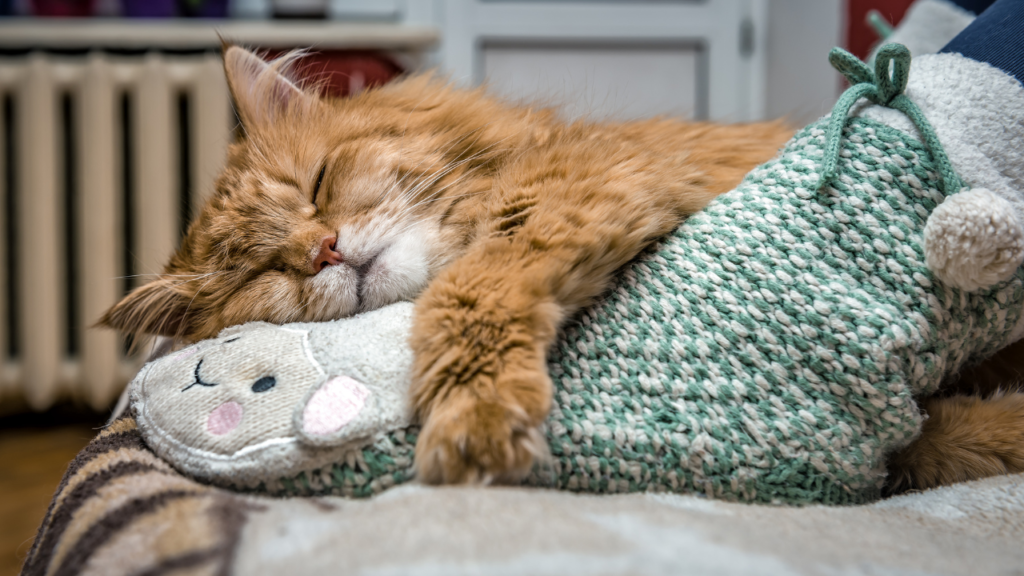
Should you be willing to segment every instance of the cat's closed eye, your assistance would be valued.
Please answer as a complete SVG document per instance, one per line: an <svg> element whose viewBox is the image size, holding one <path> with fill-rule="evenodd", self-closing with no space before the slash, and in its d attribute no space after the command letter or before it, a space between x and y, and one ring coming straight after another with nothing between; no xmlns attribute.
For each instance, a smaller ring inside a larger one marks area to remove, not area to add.
<svg viewBox="0 0 1024 576"><path fill-rule="evenodd" d="M316 205L317 196L322 184L324 177L326 169L326 165L321 167L321 168L318 174L316 182L313 191L311 202Z"/></svg>

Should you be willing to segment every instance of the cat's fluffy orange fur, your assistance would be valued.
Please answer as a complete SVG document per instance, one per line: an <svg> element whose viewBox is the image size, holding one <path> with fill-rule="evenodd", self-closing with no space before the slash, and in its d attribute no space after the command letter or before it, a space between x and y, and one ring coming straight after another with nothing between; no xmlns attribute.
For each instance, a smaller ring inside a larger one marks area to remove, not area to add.
<svg viewBox="0 0 1024 576"><path fill-rule="evenodd" d="M277 322L329 320L403 300L417 300L411 344L415 355L411 402L423 424L416 451L417 474L426 482L478 482L514 480L546 449L537 428L548 413L553 395L544 357L562 322L607 289L614 272L717 195L734 187L751 168L769 159L792 132L779 122L727 126L662 119L628 123L562 122L552 110L505 104L479 89L456 89L428 76L413 77L343 100L323 99L288 80L290 56L268 64L243 48L227 47L224 67L246 135L229 149L229 159L214 194L193 223L160 278L137 289L110 310L100 322L126 332L169 335L189 340L211 337L227 326L254 320Z"/></svg>
<svg viewBox="0 0 1024 576"><path fill-rule="evenodd" d="M968 368L946 383L940 396L921 400L921 407L928 416L919 439L889 458L888 491L895 492L910 489L922 489L1006 473L1024 472L1024 339L1005 348L983 363Z"/></svg>
<svg viewBox="0 0 1024 576"><path fill-rule="evenodd" d="M1024 393L1005 393L999 392L989 397L973 396L959 396L926 398L920 404L928 416L924 423L921 435L914 443L890 458L888 486L893 491L915 488L922 489L1001 474L1024 471Z"/></svg>

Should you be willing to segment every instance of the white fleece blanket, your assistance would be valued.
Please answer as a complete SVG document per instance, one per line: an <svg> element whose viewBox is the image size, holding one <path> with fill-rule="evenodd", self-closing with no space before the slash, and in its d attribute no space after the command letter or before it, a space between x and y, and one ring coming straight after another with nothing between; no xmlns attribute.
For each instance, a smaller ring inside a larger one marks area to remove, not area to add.
<svg viewBox="0 0 1024 576"><path fill-rule="evenodd" d="M407 484L365 501L339 498L276 500L258 499L264 510L251 514L235 557L235 574L344 574L423 576L448 576L488 574L571 575L821 575L1019 575L1024 573L1024 475L998 477L894 498L866 506L788 508L725 503L692 496L657 494L597 496L515 488L430 488Z"/></svg>

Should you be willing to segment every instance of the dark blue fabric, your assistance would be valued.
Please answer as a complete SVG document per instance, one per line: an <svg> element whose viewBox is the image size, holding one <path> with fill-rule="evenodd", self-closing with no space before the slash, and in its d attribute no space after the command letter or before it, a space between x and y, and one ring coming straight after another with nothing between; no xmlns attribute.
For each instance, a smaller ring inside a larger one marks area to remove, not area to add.
<svg viewBox="0 0 1024 576"><path fill-rule="evenodd" d="M942 49L940 53L959 53L974 60L988 63L1008 73L1024 84L1024 0L997 0L957 36Z"/></svg>
<svg viewBox="0 0 1024 576"><path fill-rule="evenodd" d="M980 14L986 10L995 0L949 0L954 4L976 15Z"/></svg>

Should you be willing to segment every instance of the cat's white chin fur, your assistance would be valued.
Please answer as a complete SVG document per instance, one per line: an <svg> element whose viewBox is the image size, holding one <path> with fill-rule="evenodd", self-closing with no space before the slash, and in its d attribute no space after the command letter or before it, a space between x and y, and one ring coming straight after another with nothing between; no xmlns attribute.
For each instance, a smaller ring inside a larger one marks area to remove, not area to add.
<svg viewBox="0 0 1024 576"><path fill-rule="evenodd" d="M308 321L325 321L350 316L359 310L360 301L358 292L359 286L359 281L357 272L349 266L341 265L328 267L309 279L313 294L309 306L311 308L304 319Z"/></svg>
<svg viewBox="0 0 1024 576"><path fill-rule="evenodd" d="M424 231L414 228L396 239L381 252L362 280L361 307L364 311L378 308L399 301L412 299L427 286L429 278L429 254L427 248L431 243Z"/></svg>

